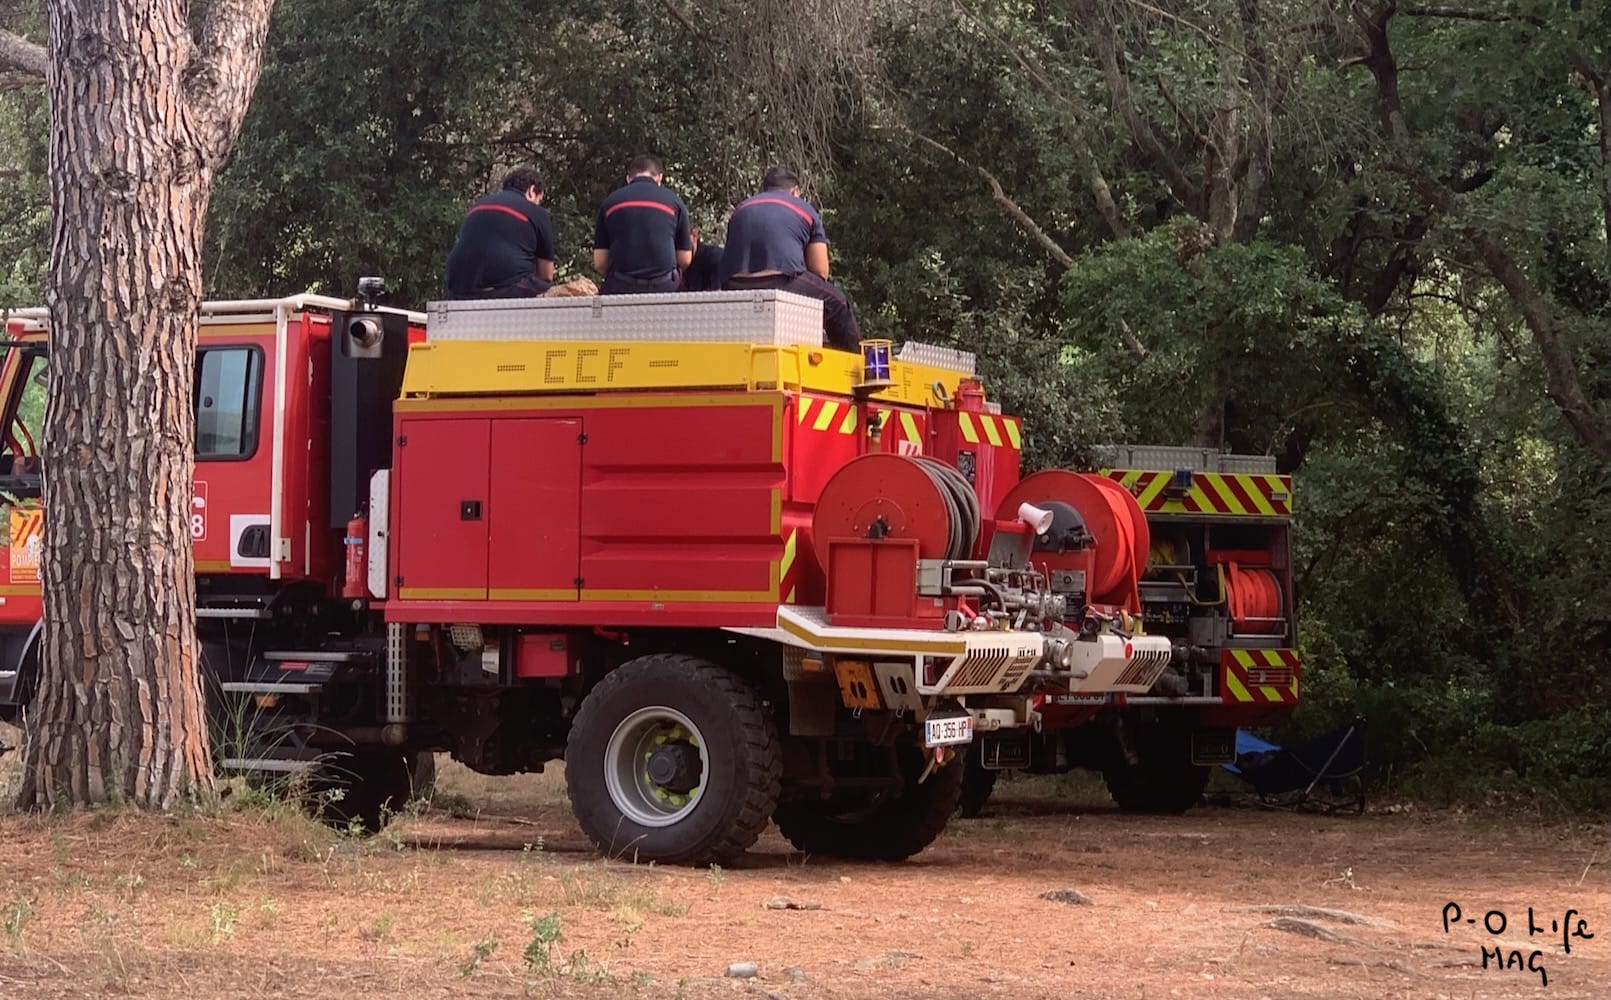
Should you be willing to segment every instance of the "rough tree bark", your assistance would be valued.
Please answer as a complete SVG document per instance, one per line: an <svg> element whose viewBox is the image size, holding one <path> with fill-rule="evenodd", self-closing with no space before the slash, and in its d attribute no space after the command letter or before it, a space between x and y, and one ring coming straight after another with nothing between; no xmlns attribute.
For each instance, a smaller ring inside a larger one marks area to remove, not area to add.
<svg viewBox="0 0 1611 1000"><path fill-rule="evenodd" d="M51 0L47 79L50 107L51 258L47 297L52 323L52 365L43 446L47 528L42 564L45 622L41 684L28 714L19 805L27 809L123 802L156 809L209 798L214 789L199 668L190 521L194 429L191 399L197 315L201 299L200 250L213 181L236 137L257 79L272 0L211 0L199 32L191 33L189 0Z"/></svg>

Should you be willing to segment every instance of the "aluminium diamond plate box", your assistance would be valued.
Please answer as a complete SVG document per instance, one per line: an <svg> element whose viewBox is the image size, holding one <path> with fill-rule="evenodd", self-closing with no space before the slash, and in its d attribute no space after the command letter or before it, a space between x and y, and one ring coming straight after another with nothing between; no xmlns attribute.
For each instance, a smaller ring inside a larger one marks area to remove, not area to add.
<svg viewBox="0 0 1611 1000"><path fill-rule="evenodd" d="M1096 448L1099 457L1105 466L1120 469L1133 469L1171 472L1185 467L1200 473L1231 474L1273 474L1277 472L1276 459L1272 456L1242 455L1224 454L1212 449L1189 447L1107 445Z"/></svg>
<svg viewBox="0 0 1611 1000"><path fill-rule="evenodd" d="M959 372L971 378L976 374L976 356L972 353L963 350L909 340L902 344L895 356L897 360L925 364Z"/></svg>
<svg viewBox="0 0 1611 1000"><path fill-rule="evenodd" d="M428 339L433 340L535 341L627 341L737 343L777 346L823 346L822 303L816 299L778 290L732 291L431 302L428 308Z"/></svg>

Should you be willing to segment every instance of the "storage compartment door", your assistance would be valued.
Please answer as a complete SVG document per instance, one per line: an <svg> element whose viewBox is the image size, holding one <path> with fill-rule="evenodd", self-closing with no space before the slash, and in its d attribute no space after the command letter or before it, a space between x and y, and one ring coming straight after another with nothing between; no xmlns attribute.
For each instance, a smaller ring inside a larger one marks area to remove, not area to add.
<svg viewBox="0 0 1611 1000"><path fill-rule="evenodd" d="M498 420L492 425L489 563L489 595L492 600L569 601L578 600L582 420L576 418Z"/></svg>
<svg viewBox="0 0 1611 1000"><path fill-rule="evenodd" d="M487 596L488 558L490 427L489 419L437 419L407 419L400 423L398 510L396 514L398 597L404 600L485 600Z"/></svg>

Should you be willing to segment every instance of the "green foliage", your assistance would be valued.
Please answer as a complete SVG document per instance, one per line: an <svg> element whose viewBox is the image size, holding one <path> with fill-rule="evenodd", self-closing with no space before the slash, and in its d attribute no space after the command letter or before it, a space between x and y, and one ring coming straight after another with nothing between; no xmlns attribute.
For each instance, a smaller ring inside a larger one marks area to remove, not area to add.
<svg viewBox="0 0 1611 1000"><path fill-rule="evenodd" d="M1201 224L1183 217L1137 238L1110 242L1082 258L1062 280L1061 333L1087 361L1084 377L1112 387L1123 402L1123 426L1130 439L1172 444L1192 439L1202 409L1222 397L1233 412L1244 449L1260 453L1276 450L1306 410L1336 399L1335 374L1361 336L1362 316L1327 283L1314 275L1299 249L1267 243L1216 245Z"/></svg>
<svg viewBox="0 0 1611 1000"><path fill-rule="evenodd" d="M552 945L563 938L560 918L557 913L551 913L538 917L533 917L530 921L531 937L523 951L523 958L527 967L535 973L544 974L550 970L552 961L551 952Z"/></svg>
<svg viewBox="0 0 1611 1000"><path fill-rule="evenodd" d="M1086 464L1096 442L1182 443L1206 434L1236 451L1270 454L1297 477L1296 556L1306 705L1279 736L1294 739L1367 714L1377 775L1397 790L1481 798L1489 789L1572 808L1604 808L1610 786L1604 705L1611 701L1611 612L1604 577L1611 560L1611 472L1589 453L1545 390L1545 367L1516 297L1473 252L1470 227L1495 236L1558 323L1591 407L1611 413L1611 251L1607 248L1596 76L1611 79L1607 0L1513 0L1510 20L1469 20L1401 6L1390 27L1409 147L1389 153L1356 22L1342 7L1303 0L1202 0L1194 5L962 3L939 5L873 4L872 67L835 51L832 72L873 72L866 80L835 80L817 104L832 126L832 171L806 178L832 238L835 277L850 291L869 335L944 343L976 352L990 394L1024 419L1026 465ZM473 4L279 0L261 84L241 139L215 193L205 262L208 295L256 297L312 290L349 295L358 274L385 274L399 304L420 305L440 293L440 269L465 205L518 163L544 171L564 273L586 268L593 212L634 152L656 151L711 243L735 200L750 191L788 124L760 87L734 88L747 70L723 40L772 9L701 0L672 5L504 0ZM0 306L40 304L47 256L45 105L38 87L0 92ZM1216 225L1205 195L1229 168L1239 196L1253 181L1252 164L1269 180L1248 226ZM1113 38L1135 115L1158 140L1148 151L1116 108L1100 42ZM1459 189L1460 216L1429 210L1410 168ZM1092 198L1099 181L1113 194L1112 219ZM488 939L464 968L472 975L498 944ZM1009 204L1040 228L1030 235Z"/></svg>
<svg viewBox="0 0 1611 1000"><path fill-rule="evenodd" d="M43 303L43 284L48 252L48 210L45 137L46 111L42 92L35 87L0 96L0 310Z"/></svg>

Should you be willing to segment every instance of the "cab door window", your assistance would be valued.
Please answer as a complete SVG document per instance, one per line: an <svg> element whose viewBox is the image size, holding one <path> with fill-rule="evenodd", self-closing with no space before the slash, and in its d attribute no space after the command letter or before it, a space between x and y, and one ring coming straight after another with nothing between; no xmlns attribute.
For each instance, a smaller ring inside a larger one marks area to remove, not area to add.
<svg viewBox="0 0 1611 1000"><path fill-rule="evenodd" d="M256 453L259 437L263 352L257 347L204 348L198 352L195 391L196 459L214 461L247 460Z"/></svg>

